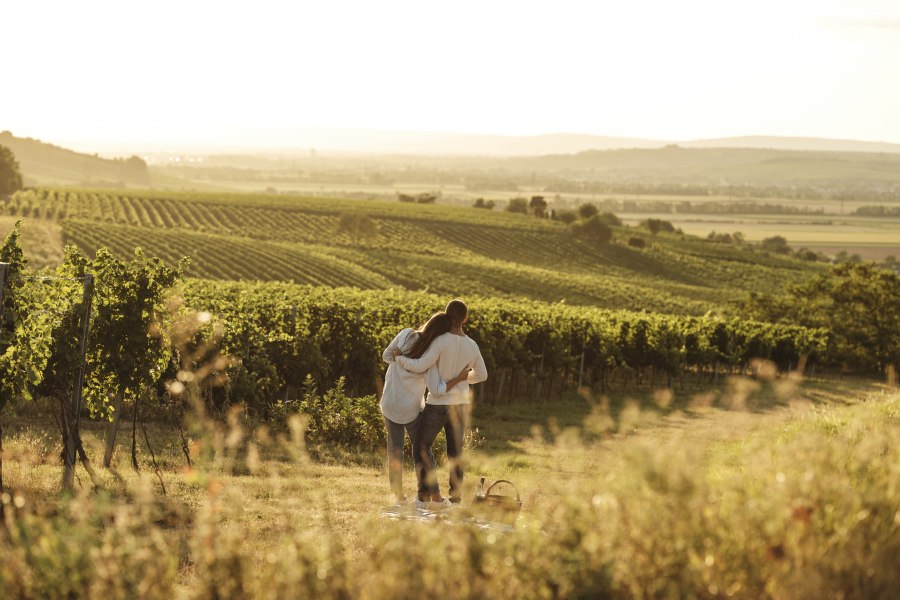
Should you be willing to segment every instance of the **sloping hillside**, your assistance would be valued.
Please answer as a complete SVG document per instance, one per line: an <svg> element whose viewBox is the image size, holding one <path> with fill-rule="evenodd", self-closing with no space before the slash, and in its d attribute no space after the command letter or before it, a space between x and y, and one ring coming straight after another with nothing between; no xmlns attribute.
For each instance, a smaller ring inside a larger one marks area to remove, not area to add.
<svg viewBox="0 0 900 600"><path fill-rule="evenodd" d="M880 153L800 151L745 148L685 148L674 145L656 149L593 150L576 154L507 159L507 169L520 172L535 171L576 179L640 182L644 183L663 182L770 185L808 185L823 183L851 188L870 183L892 189L900 183L900 154Z"/></svg>
<svg viewBox="0 0 900 600"><path fill-rule="evenodd" d="M190 274L201 277L242 280L286 280L328 286L354 286L366 289L402 288L448 294L476 294L618 308L643 309L670 313L701 314L744 296L747 291L768 291L805 277L819 267L784 256L766 254L755 247L719 244L675 233L650 234L646 229L616 227L610 244L582 240L559 222L527 216L468 208L373 201L336 200L289 196L57 189L22 191L0 205L1 212L60 223L65 241L91 253L106 245L119 255L129 255L137 245L173 264L183 256L191 257ZM629 244L638 237L645 248Z"/></svg>
<svg viewBox="0 0 900 600"><path fill-rule="evenodd" d="M80 153L31 138L19 138L4 130L0 135L0 144L11 149L19 163L26 186L56 184L98 185L107 187L148 186L150 182L147 166L138 156L125 159L107 159L92 155Z"/></svg>

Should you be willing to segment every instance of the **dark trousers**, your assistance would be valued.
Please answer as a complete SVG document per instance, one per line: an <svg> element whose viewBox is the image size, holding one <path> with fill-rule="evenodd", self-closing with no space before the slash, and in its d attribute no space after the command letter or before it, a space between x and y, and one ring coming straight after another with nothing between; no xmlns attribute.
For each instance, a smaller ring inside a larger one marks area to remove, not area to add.
<svg viewBox="0 0 900 600"><path fill-rule="evenodd" d="M386 418L384 420L387 432L387 445L388 473L391 489L398 499L403 498L402 483L402 474L405 440L405 434L408 434L411 444L414 448L415 441L418 436L418 431L421 418L421 414L413 421L406 424L398 424ZM420 461L418 453L413 452L413 458L416 465L417 479L419 470L418 465ZM419 484L418 493L427 493ZM433 463L434 458L429 447L428 454Z"/></svg>
<svg viewBox="0 0 900 600"><path fill-rule="evenodd" d="M413 443L413 452L416 457L416 471L420 496L440 493L432 447L434 441L441 429L445 432L450 473L449 478L449 492L451 500L461 498L464 475L461 459L465 431L468 426L469 412L469 404L447 405L435 405L427 404L424 410L419 416L418 434Z"/></svg>

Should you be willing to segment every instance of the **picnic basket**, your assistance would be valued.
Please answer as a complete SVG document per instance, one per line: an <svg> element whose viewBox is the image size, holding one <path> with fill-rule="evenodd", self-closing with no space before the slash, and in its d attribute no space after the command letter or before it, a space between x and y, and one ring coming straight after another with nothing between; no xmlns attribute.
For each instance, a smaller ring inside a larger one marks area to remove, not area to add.
<svg viewBox="0 0 900 600"><path fill-rule="evenodd" d="M475 498L475 506L477 510L491 520L507 524L514 523L522 506L522 502L518 489L511 481L503 479L494 481L482 494L484 479L482 477L478 493ZM511 493L506 488L511 488Z"/></svg>

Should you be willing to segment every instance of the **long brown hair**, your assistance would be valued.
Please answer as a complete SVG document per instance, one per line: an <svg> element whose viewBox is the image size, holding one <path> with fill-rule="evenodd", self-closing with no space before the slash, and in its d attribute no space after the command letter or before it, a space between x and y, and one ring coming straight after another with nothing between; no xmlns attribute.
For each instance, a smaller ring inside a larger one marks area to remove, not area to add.
<svg viewBox="0 0 900 600"><path fill-rule="evenodd" d="M410 349L402 354L413 359L420 358L429 348L434 339L443 334L449 332L452 325L452 320L445 312L437 312L422 326L416 330L417 336L415 341Z"/></svg>

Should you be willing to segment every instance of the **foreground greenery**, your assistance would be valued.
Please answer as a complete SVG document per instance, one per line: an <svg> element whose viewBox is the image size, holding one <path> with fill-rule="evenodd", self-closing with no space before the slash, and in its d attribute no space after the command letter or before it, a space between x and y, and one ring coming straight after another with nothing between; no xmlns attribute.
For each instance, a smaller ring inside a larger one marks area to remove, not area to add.
<svg viewBox="0 0 900 600"><path fill-rule="evenodd" d="M313 446L315 461L308 456L297 419L285 435L254 426L233 413L226 424L195 415L188 423L193 464L186 469L177 433L165 422L150 428L160 466L159 479L118 470L124 447L98 490L87 484L73 497L56 497L59 446L48 438L46 420L19 419L7 447L10 489L2 499L0 586L8 597L205 598L417 598L430 595L451 598L691 597L774 598L889 598L900 584L897 556L900 549L900 395L867 385L779 378L754 380L734 379L725 387L674 395L662 392L631 402L623 397L478 409L469 445L470 473L512 479L523 492L523 512L512 531L473 528L440 521L425 523L384 520L378 514L388 489L379 454L344 454ZM86 431L88 448L100 447L99 435ZM720 410L750 402L758 411ZM411 470L406 469L406 488L412 487Z"/></svg>

